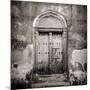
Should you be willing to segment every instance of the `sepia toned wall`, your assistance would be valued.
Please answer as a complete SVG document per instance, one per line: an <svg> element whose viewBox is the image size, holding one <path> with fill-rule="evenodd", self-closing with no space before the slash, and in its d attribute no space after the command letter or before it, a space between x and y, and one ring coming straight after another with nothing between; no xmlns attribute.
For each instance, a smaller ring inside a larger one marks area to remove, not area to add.
<svg viewBox="0 0 90 90"><path fill-rule="evenodd" d="M29 67L31 67L33 66L33 62L31 65L31 63L33 59L33 51L31 47L33 46L33 22L34 20L37 16L45 11L49 10L56 11L62 14L65 18L67 22L68 38L68 62L72 62L70 61L73 60L73 55L74 57L74 59L74 60L79 61L81 60L80 64L81 63L84 61L86 62L86 57L87 43L87 7L85 6L75 5L59 4L43 3L31 2L27 2L21 1L23 2L17 1L12 1L11 4L11 33L12 47L11 52L12 50L11 57L12 66L13 68L13 64L18 64L18 67L22 67L19 69L17 68L15 72L21 75L23 74L25 75L26 73L23 72L27 71L28 71L27 69L23 67L25 65ZM16 44L16 42L20 45L21 44L19 47L19 50ZM81 57L78 57L78 52L79 53L82 53L79 56ZM20 70L22 70L24 71L20 74ZM27 47L29 46L30 46L28 50ZM77 57L78 60L75 59ZM82 58L82 59L79 58L83 57ZM23 46L21 45L23 44ZM84 56L85 58L83 58ZM28 62L28 66L27 64ZM17 48L14 48L15 47ZM32 50L29 50L30 49Z"/></svg>

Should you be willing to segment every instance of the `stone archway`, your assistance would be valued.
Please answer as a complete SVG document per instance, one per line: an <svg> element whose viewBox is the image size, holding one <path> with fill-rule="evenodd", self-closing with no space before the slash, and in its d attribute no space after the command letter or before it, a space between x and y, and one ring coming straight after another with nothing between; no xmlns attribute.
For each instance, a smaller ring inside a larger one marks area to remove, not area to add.
<svg viewBox="0 0 90 90"><path fill-rule="evenodd" d="M44 12L38 16L36 18L34 21L33 25L34 33L34 48L35 54L34 52L35 68L37 69L38 73L44 74L47 73L61 73L65 71L67 71L68 66L67 53L67 24L65 19L64 16L54 11L49 10Z"/></svg>

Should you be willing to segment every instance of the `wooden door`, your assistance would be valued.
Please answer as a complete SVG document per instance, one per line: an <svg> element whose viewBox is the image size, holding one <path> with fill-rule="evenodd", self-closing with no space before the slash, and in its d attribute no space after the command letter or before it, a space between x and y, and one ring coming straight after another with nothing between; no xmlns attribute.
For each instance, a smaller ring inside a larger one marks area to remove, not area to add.
<svg viewBox="0 0 90 90"><path fill-rule="evenodd" d="M38 73L42 74L53 73L54 74L55 73L59 73L63 72L63 64L62 49L62 35L60 33L46 32L48 33L45 32L41 33L43 32L39 32L38 39L37 44L38 42L37 46L38 44L37 49L37 62L38 66L37 64L38 72Z"/></svg>

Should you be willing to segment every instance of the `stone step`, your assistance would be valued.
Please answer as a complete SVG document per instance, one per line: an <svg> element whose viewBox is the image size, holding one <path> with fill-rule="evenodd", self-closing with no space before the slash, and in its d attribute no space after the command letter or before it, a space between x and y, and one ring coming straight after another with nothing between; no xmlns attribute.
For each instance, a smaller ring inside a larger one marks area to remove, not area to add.
<svg viewBox="0 0 90 90"><path fill-rule="evenodd" d="M39 88L44 87L50 87L55 86L53 87L58 86L66 86L70 85L68 81L67 83L65 80L65 76L62 74L54 74L50 75L40 75L39 79L41 82L34 83L31 85L34 89L35 88L41 87Z"/></svg>

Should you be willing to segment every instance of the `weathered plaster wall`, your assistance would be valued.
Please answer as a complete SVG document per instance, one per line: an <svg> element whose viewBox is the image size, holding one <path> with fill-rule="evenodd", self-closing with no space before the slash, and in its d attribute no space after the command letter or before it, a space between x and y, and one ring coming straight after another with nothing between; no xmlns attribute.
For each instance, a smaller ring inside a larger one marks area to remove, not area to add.
<svg viewBox="0 0 90 90"><path fill-rule="evenodd" d="M85 6L75 5L53 4L47 3L25 2L13 1L11 7L11 31L12 45L12 49L11 58L12 64L15 63L19 65L17 66L24 65L24 63L28 62L33 59L32 57L32 53L31 55L29 50L26 50L25 52L26 47L31 44L33 44L33 22L36 16L47 10L51 10L56 11L62 14L65 18L67 22L68 28L68 61L71 61L72 59L72 54L74 51L75 50L79 50L86 49L87 47L87 7ZM18 44L18 41L22 41L20 42L25 46L19 49L13 49L14 45L17 41ZM19 71L16 72L20 72L20 69ZM23 66L22 69L24 69ZM86 54L85 55L86 57ZM85 60L86 62L86 59ZM26 71L26 68L25 69Z"/></svg>

